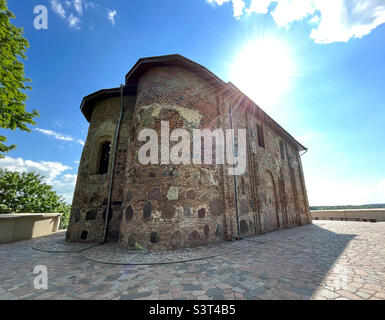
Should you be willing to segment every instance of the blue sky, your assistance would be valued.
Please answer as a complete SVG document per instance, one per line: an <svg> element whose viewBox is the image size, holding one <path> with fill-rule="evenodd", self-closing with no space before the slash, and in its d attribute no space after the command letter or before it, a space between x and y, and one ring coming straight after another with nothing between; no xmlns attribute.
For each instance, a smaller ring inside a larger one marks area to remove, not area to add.
<svg viewBox="0 0 385 320"><path fill-rule="evenodd" d="M26 37L30 43L25 64L26 73L33 81L27 104L28 110L37 109L41 115L31 133L0 130L17 149L0 161L0 167L16 170L35 170L46 176L46 180L70 202L72 195L83 144L86 138L88 124L79 110L82 97L102 88L116 87L124 81L124 75L140 57L179 53L205 66L225 81L232 81L237 85L309 150L302 158L310 205L359 204L385 202L385 77L385 1L375 0L330 1L310 0L251 1L235 0L161 0L118 0L112 1L94 0L50 1L46 0L12 1L7 4L16 15L15 24L24 28ZM36 5L45 5L48 9L48 30L35 30L33 23L35 16L33 10Z"/></svg>

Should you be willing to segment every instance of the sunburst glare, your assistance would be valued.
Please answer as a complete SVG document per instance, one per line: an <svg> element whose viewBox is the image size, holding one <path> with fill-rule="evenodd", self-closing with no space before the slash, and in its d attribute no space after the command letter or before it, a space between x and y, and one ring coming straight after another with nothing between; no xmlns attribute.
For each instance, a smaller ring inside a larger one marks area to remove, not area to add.
<svg viewBox="0 0 385 320"><path fill-rule="evenodd" d="M263 38L250 41L243 46L238 52L235 57L232 65L230 74L231 80L234 84L263 108L271 106L284 92L287 88L292 74L293 74L294 63L288 47L284 42L273 38Z"/></svg>

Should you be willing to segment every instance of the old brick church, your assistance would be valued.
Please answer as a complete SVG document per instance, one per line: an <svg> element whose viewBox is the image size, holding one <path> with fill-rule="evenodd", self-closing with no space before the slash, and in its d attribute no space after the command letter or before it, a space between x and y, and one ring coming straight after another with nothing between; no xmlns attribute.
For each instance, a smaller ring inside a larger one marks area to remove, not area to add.
<svg viewBox="0 0 385 320"><path fill-rule="evenodd" d="M73 201L67 240L74 242L86 242L115 241L126 247L142 246L148 249L169 249L201 245L243 237L303 224L311 223L309 208L300 155L306 149L258 106L231 83L226 83L204 67L180 55L169 55L140 59L126 75L124 87L104 89L84 97L80 109L90 124L87 139L82 153ZM144 128L151 128L159 132L161 121L168 121L171 129L182 128L190 131L194 129L243 128L247 133L247 166L244 175L227 175L227 164L178 165L168 164L152 164L142 165L138 160L138 151L144 142L138 141L138 133Z"/></svg>

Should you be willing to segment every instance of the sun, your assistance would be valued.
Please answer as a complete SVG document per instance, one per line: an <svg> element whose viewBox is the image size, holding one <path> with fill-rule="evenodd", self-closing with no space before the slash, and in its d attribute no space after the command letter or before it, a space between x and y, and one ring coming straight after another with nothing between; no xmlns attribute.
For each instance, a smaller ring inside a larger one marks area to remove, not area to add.
<svg viewBox="0 0 385 320"><path fill-rule="evenodd" d="M274 104L287 88L289 83L290 78L293 72L293 67L292 58L287 45L282 41L275 39L256 39L245 44L236 55L232 64L230 73L231 81L240 89L262 108Z"/></svg>

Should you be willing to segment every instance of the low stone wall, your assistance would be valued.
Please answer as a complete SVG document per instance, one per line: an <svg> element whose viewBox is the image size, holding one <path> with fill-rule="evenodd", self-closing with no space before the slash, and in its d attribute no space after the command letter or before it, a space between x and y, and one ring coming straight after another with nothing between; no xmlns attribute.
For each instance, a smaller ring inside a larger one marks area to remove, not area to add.
<svg viewBox="0 0 385 320"><path fill-rule="evenodd" d="M311 210L311 215L313 220L334 220L355 221L370 221L374 222L379 221L385 221L385 207L380 209L358 209L336 210Z"/></svg>
<svg viewBox="0 0 385 320"><path fill-rule="evenodd" d="M35 238L51 234L52 233L57 232L59 227L61 214L57 213L45 213L43 214L0 214L0 243L5 243Z"/></svg>

